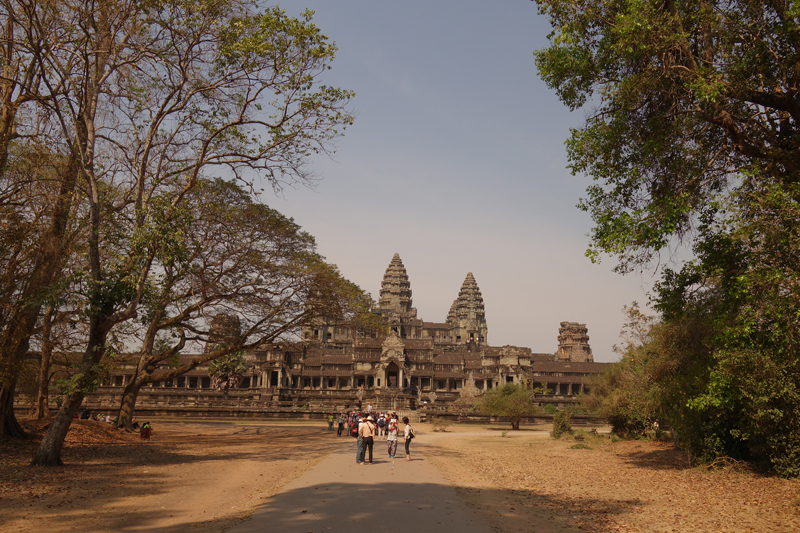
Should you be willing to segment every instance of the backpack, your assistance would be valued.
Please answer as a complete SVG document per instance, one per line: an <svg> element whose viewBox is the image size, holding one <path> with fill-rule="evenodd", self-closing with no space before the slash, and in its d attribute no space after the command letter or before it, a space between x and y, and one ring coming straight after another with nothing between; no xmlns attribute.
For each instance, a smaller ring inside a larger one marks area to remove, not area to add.
<svg viewBox="0 0 800 533"><path fill-rule="evenodd" d="M412 428L409 424L409 439L414 439L415 437L415 433L413 427Z"/></svg>
<svg viewBox="0 0 800 533"><path fill-rule="evenodd" d="M358 437L358 424L353 424L351 427L350 432L350 436L356 438Z"/></svg>
<svg viewBox="0 0 800 533"><path fill-rule="evenodd" d="M385 420L384 418L380 418L378 422L378 426L382 428L384 428L386 424Z"/></svg>

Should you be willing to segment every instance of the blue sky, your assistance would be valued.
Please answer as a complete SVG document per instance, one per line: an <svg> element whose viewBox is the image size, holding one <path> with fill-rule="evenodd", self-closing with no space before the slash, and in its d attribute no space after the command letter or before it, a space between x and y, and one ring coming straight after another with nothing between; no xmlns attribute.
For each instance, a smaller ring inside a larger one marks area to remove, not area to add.
<svg viewBox="0 0 800 533"><path fill-rule="evenodd" d="M308 8L315 10L314 22L340 49L324 83L356 91L350 107L358 113L356 123L346 132L333 159L318 157L313 166L321 180L315 189L287 189L281 198L265 194L265 201L300 224L317 239L319 251L347 277L377 298L382 275L396 251L408 270L417 314L426 321L443 321L467 273L472 271L484 297L491 346L524 345L538 352L555 352L560 321L586 322L596 361L611 361L623 321L622 306L635 300L645 304L652 279L648 273L622 277L610 271L615 264L609 259L594 265L584 256L592 220L575 207L591 180L569 174L564 145L570 128L583 125L584 111L569 112L538 77L532 51L547 46L548 23L530 0L492 2L464 0L395 2L335 0L281 2L280 6L293 16Z"/></svg>

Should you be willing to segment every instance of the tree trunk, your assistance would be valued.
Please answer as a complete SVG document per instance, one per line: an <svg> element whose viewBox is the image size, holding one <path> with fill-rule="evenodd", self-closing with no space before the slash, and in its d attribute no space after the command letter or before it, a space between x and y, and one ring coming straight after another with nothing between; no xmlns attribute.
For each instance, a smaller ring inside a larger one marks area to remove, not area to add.
<svg viewBox="0 0 800 533"><path fill-rule="evenodd" d="M95 386L98 375L97 364L103 359L107 337L110 327L107 323L103 323L99 317L109 314L108 308L101 308L97 316L91 317L89 331L87 347L79 371L82 376L76 385L75 391L68 396L66 402L59 410L53 422L49 427L31 463L32 466L62 466L61 452L65 438L74 417L78 411L87 392Z"/></svg>
<svg viewBox="0 0 800 533"><path fill-rule="evenodd" d="M64 466L61 457L61 453L64 441L74 417L78 412L84 396L83 392L69 396L65 405L59 410L47 431L31 463L31 466Z"/></svg>
<svg viewBox="0 0 800 533"><path fill-rule="evenodd" d="M35 419L41 419L46 418L49 414L49 389L50 371L53 345L51 340L52 324L52 317L54 310L54 305L50 303L43 319L42 338L41 359L38 380L38 389L37 393Z"/></svg>
<svg viewBox="0 0 800 533"><path fill-rule="evenodd" d="M118 428L132 429L132 421L134 413L136 401L140 390L144 383L137 374L129 383L125 388L123 394L119 411L117 425Z"/></svg>
<svg viewBox="0 0 800 533"><path fill-rule="evenodd" d="M0 388L0 441L9 438L26 438L30 435L24 430L16 419L13 407L15 384L15 380L7 387Z"/></svg>
<svg viewBox="0 0 800 533"><path fill-rule="evenodd" d="M519 430L520 425L521 417L510 417L510 421L512 426L512 430Z"/></svg>

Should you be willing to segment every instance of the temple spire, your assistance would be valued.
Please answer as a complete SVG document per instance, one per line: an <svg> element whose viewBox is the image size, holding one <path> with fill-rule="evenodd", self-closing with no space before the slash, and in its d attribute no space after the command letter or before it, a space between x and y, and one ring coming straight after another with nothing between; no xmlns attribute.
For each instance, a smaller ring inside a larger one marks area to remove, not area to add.
<svg viewBox="0 0 800 533"><path fill-rule="evenodd" d="M395 253L389 265L386 270L381 286L379 304L380 309L387 311L390 310L400 313L409 313L412 309L412 292L410 286L410 282L406 270L398 253Z"/></svg>
<svg viewBox="0 0 800 533"><path fill-rule="evenodd" d="M472 272L469 272L461 286L458 297L451 307L447 320L453 327L456 340L463 343L474 342L480 344L487 344L488 328L486 322L484 304L482 296Z"/></svg>

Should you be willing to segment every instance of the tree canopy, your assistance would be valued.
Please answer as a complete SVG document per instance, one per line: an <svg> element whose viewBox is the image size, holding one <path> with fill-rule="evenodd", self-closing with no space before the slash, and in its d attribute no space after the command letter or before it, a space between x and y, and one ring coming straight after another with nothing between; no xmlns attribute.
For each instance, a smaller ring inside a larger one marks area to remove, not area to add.
<svg viewBox="0 0 800 533"><path fill-rule="evenodd" d="M2 3L0 102L0 212L3 227L20 230L5 236L0 278L0 438L19 433L13 414L13 393L19 369L49 303L59 301L59 291L71 290L85 333L81 357L62 407L43 440L34 462L45 465L58 464L64 436L86 393L96 386L111 335L144 313L159 312L158 294L171 274L189 266L197 281L194 243L185 238L197 220L194 191L215 177L237 182L252 190L314 183L309 166L313 154L333 152L336 140L354 117L345 107L354 93L321 84L337 49L311 21L312 11L292 18L281 9L243 0L140 0L66 1L12 0ZM203 258L220 269L225 250L218 247ZM276 261L273 270L262 269L263 277L285 274L289 263ZM235 308L248 315L248 292L241 290ZM269 250L258 250L263 266L271 258ZM243 279L260 269L251 261ZM263 223L290 224L269 215ZM180 323L184 335L192 328L187 319ZM262 215L253 206L248 216ZM230 275L228 289L236 283Z"/></svg>
<svg viewBox="0 0 800 533"><path fill-rule="evenodd" d="M523 417L530 416L538 412L538 408L532 401L533 391L524 384L507 383L502 386L493 388L486 391L476 400L476 406L483 415L508 418L513 430L518 430Z"/></svg>
<svg viewBox="0 0 800 533"><path fill-rule="evenodd" d="M688 407L671 419L697 457L710 458L720 455L765 458L783 475L800 475L800 430L797 425L800 383L800 184L800 95L800 7L794 2L639 0L536 0L542 12L551 19L550 47L534 52L541 76L569 108L587 110L585 126L574 129L566 145L572 172L588 174L594 181L578 206L591 214L594 221L588 255L595 261L603 254L616 256L620 273L650 266L669 245L689 245L695 257L678 266L666 265L652 299L663 318L650 342L643 344L647 357L635 350L627 350L629 378L646 367L658 374L651 385L664 387L658 398L677 397ZM627 379L618 382L641 388L648 381Z"/></svg>

